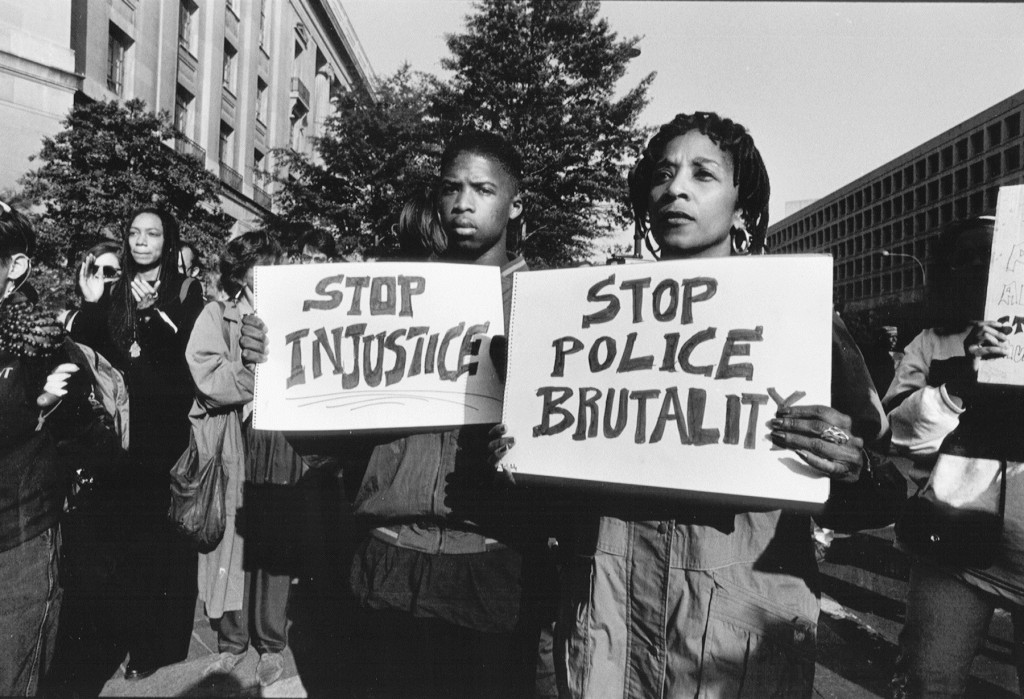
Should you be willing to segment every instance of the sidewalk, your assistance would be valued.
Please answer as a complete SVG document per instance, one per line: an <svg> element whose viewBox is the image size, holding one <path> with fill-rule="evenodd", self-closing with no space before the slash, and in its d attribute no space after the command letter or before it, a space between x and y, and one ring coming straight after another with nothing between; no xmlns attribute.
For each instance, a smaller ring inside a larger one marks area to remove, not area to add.
<svg viewBox="0 0 1024 699"><path fill-rule="evenodd" d="M836 539L821 570L822 596L814 696L824 699L885 699L896 655L898 634L903 622L908 570L906 558L892 546L892 527ZM312 596L305 600L300 585L293 585L289 614L291 620L285 670L281 680L268 688L260 688L255 680L256 650L250 649L247 658L228 676L200 681L201 674L216 652L216 637L200 606L196 607L192 640L187 661L163 668L147 679L126 683L122 666L103 688L101 696L265 697L337 696L343 689L345 671L339 643L345 616L340 601ZM1012 656L1013 630L1009 612L997 609L984 646L974 664L967 696L1000 699L1019 696Z"/></svg>
<svg viewBox="0 0 1024 699"><path fill-rule="evenodd" d="M104 686L100 696L116 697L121 696L161 697L170 696L203 697L307 697L307 692L298 674L295 660L291 647L285 650L285 670L280 680L266 689L259 687L254 674L259 654L251 647L246 658L229 674L201 680L201 674L217 651L216 635L204 613L202 603L196 606L191 643L186 661L162 668L148 678L130 682L123 679L124 664Z"/></svg>

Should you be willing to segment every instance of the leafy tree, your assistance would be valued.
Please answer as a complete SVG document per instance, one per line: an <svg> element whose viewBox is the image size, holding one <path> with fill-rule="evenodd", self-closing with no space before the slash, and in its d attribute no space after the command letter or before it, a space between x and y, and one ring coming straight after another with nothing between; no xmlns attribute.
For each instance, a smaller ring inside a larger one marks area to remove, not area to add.
<svg viewBox="0 0 1024 699"><path fill-rule="evenodd" d="M405 66L379 84L373 98L361 91L348 91L339 97L336 113L326 120L322 136L314 140L315 160L293 150L277 150L279 168L277 178L281 186L275 198L279 213L267 221L268 228L279 230L288 243L309 228L323 229L334 235L343 253L374 257L386 255L397 250L397 239L389 232L405 200L416 188L430 183L434 177L439 152L436 125L426 114L436 87L435 80Z"/></svg>
<svg viewBox="0 0 1024 699"><path fill-rule="evenodd" d="M599 15L599 2L578 0L479 0L467 22L466 31L446 38L452 57L442 60L442 66L454 74L450 83L441 85L433 111L445 137L467 126L499 131L516 145L524 157L524 230L521 250L532 260L555 267L587 259L592 238L626 224L624 172L647 132L636 124L655 74L650 74L617 100L614 92L631 58L637 54L638 37L620 40Z"/></svg>
<svg viewBox="0 0 1024 699"><path fill-rule="evenodd" d="M181 225L182 237L193 242L206 254L217 251L233 220L222 212L218 197L221 183L198 159L180 154L165 144L177 134L166 113L150 113L140 99L124 102L98 102L76 105L62 123L65 129L52 138L45 138L38 158L44 165L22 178L24 193L42 207L38 222L39 244L38 257L45 263L59 267L74 263L73 256L85 245L100 237L118 237L132 209L153 202L169 208Z"/></svg>

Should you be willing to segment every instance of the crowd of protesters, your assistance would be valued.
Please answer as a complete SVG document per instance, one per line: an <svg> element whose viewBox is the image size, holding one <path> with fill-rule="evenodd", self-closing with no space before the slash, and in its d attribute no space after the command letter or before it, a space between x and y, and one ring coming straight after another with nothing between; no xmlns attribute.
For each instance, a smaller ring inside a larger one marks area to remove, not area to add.
<svg viewBox="0 0 1024 699"><path fill-rule="evenodd" d="M230 240L216 264L205 268L195 246L181 240L176 220L159 206L143 206L126 219L121 241L94 244L77 259L78 306L56 317L38 310L28 289L35 234L27 218L0 202L0 585L0 695L95 695L122 663L124 680L137 681L187 657L198 599L217 634L217 647L196 682L234 673L252 645L258 653L256 681L265 688L282 677L295 584L307 583L322 617L332 597L347 600L323 625L348 640L329 691L353 697L531 697L812 696L819 606L813 523L807 514L522 487L495 466L516 442L504 425L305 439L251 428L255 365L267 359L267 327L254 313L253 275L255 266L343 261L328 233L309 231L288 252L266 231L245 232ZM894 695L959 696L995 605L1020 611L1024 530L1016 525L1022 479L1020 432L992 448L997 399L976 387L977 363L1006 353L1006 337L995 323L980 322L980 304L946 304L945 322L912 342L902 363L893 361L894 328L883 328L870 368L837 313L831 327L831 404L782 408L770 419L771 439L833 482L833 498L854 486L890 441L915 459L931 464L953 436L988 449L957 454L1001 461L1008 523L1005 550L993 568L979 571L916 558ZM638 231L657 258L668 261L765 254L767 247L769 173L750 134L742 125L712 113L680 114L656 132L629 175L628 195ZM413 194L395 226L403 259L493 266L500 270L507 332L512 274L528 272L526 262L508 248L508 233L523 213L521 160L515 147L496 133L468 132L453 139L442 155L436 186ZM168 521L169 471L187 447L196 419L232 414L225 442L227 528L217 548L200 554ZM984 285L973 273L987 265L992 226L974 222L942 237L949 277L945 301ZM129 406L127 425L113 420L96 393L97 365Z"/></svg>

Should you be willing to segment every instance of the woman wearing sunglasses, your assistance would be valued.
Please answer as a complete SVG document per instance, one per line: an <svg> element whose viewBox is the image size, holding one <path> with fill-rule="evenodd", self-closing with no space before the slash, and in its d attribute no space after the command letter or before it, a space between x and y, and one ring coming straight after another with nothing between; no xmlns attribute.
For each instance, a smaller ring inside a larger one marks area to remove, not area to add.
<svg viewBox="0 0 1024 699"><path fill-rule="evenodd" d="M82 254L80 260L77 292L80 301L96 303L109 294L114 284L121 278L122 270L120 259L121 245L114 241L106 240L92 246ZM69 333L78 314L78 310L71 310L60 318Z"/></svg>
<svg viewBox="0 0 1024 699"><path fill-rule="evenodd" d="M187 541L176 535L166 515L169 504L169 469L188 445L190 425L188 415L194 390L185 360L185 347L204 302L200 283L178 272L179 230L174 217L159 207L147 206L134 211L123 233L124 257L123 275L108 287L106 277L117 275L114 266L102 264L101 257L87 258L79 277L85 302L72 327L72 338L99 351L124 374L130 397L130 476L123 485L125 528L123 559L113 597L125 599L123 638L130 657L124 677L129 680L148 676L160 667L185 659L188 653L196 595L197 556Z"/></svg>

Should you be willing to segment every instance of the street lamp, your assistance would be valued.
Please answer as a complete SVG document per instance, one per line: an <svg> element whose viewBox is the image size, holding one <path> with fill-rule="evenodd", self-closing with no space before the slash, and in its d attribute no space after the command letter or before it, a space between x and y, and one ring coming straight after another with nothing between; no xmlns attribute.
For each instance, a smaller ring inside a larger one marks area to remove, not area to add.
<svg viewBox="0 0 1024 699"><path fill-rule="evenodd" d="M922 272L922 284L926 285L927 281L926 270L923 264L916 256L909 254L893 252L886 250L882 250L877 253L884 257L902 257L911 259L919 266Z"/></svg>

